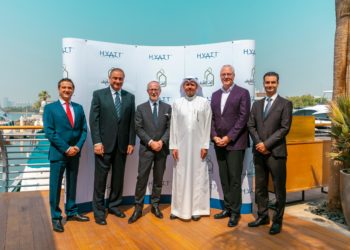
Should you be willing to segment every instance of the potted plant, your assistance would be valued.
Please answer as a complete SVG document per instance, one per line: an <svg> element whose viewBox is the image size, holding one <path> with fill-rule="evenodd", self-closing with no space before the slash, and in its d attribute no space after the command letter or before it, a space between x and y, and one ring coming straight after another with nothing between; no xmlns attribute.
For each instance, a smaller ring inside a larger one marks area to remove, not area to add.
<svg viewBox="0 0 350 250"><path fill-rule="evenodd" d="M350 97L346 96L340 96L330 103L330 118L332 122L331 135L333 139L332 150L330 154L330 158L334 160L339 161L342 165L340 172L340 193L342 208L345 219L348 226L350 226Z"/></svg>

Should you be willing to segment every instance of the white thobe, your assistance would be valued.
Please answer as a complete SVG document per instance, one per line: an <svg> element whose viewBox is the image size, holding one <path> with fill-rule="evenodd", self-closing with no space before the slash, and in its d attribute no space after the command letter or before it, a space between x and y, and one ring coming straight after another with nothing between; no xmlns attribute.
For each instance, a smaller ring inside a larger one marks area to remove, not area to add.
<svg viewBox="0 0 350 250"><path fill-rule="evenodd" d="M206 98L198 96L193 97L183 97L177 100L173 103L170 130L170 137L169 148L178 150L179 159L175 162L173 170L172 195L171 206L171 213L176 216L183 219L189 219L195 215L210 215L210 187L208 167L206 159L202 160L200 154L202 149L209 149L210 137L210 130L212 115L210 104Z"/></svg>

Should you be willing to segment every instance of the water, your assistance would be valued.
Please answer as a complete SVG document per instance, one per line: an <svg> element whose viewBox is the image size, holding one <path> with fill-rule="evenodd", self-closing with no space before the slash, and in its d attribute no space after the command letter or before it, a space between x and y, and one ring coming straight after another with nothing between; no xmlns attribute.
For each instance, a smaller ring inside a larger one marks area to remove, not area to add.
<svg viewBox="0 0 350 250"><path fill-rule="evenodd" d="M11 120L15 121L19 121L19 120L21 116L25 117L29 117L37 113L20 112L9 112L8 114L7 112L7 117Z"/></svg>

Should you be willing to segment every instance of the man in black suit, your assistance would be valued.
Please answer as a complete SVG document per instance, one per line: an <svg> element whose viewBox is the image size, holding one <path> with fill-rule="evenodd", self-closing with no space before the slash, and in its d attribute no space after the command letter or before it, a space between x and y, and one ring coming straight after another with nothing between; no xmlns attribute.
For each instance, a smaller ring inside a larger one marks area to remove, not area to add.
<svg viewBox="0 0 350 250"><path fill-rule="evenodd" d="M106 225L106 214L104 202L104 198L107 176L112 165L111 188L109 198L109 212L121 218L126 216L118 207L122 202L123 185L126 156L133 153L135 142L134 117L135 113L135 99L134 95L122 89L125 76L124 71L119 68L113 68L109 74L109 87L94 91L93 96L90 113L90 126L95 156L95 178L94 183L93 206L94 215L96 223L102 225Z"/></svg>
<svg viewBox="0 0 350 250"><path fill-rule="evenodd" d="M255 221L248 223L249 228L269 224L268 205L268 185L269 173L271 173L276 197L276 210L273 219L273 223L269 232L273 235L281 232L286 198L286 164L287 154L286 137L290 129L292 118L292 113L293 107L291 102L283 98L277 94L277 89L279 85L279 75L274 72L268 72L263 77L265 90L267 97L254 103L250 115L248 123L248 128L255 147L253 147L255 170L255 198L258 208L258 217Z"/></svg>
<svg viewBox="0 0 350 250"><path fill-rule="evenodd" d="M135 118L135 126L136 132L140 139L138 174L135 195L135 209L128 221L129 224L133 223L142 216L142 212L148 179L153 164L153 183L151 199L152 206L151 211L155 216L161 219L163 215L159 208L160 197L161 195L163 175L165 170L167 156L169 153L168 144L169 146L169 135L171 111L171 106L159 100L159 96L161 92L161 88L159 82L155 81L151 81L147 86L147 91L150 99L137 107Z"/></svg>

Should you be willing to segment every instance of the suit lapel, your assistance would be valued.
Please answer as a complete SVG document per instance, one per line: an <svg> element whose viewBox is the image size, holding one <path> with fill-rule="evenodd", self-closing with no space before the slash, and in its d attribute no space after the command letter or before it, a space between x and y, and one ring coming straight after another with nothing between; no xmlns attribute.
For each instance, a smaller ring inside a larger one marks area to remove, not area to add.
<svg viewBox="0 0 350 250"><path fill-rule="evenodd" d="M105 94L104 92L106 102L108 107L112 107L112 112L116 119L119 117L117 117L117 113L116 111L114 102L113 98L110 88L111 87L107 87L105 90Z"/></svg>
<svg viewBox="0 0 350 250"><path fill-rule="evenodd" d="M236 84L234 84L232 90L230 92L225 104L222 114L223 115L226 111L228 109L229 101L231 98L234 98L234 92L236 88ZM223 93L221 90L220 101L219 99L220 103L219 101L220 107L220 114L221 112L221 103L222 93Z"/></svg>
<svg viewBox="0 0 350 250"><path fill-rule="evenodd" d="M67 114L63 106L60 101L59 99L56 103L58 112L60 112L63 116L65 121L64 122L69 124L70 128L71 127Z"/></svg>
<svg viewBox="0 0 350 250"><path fill-rule="evenodd" d="M266 118L269 117L270 113L272 113L275 108L277 107L280 100L279 96L278 94L275 100L274 100L269 110L269 111L264 119L264 120L268 119ZM264 114L264 107L265 99L266 99L265 97L262 107L263 105L263 111L262 111Z"/></svg>

